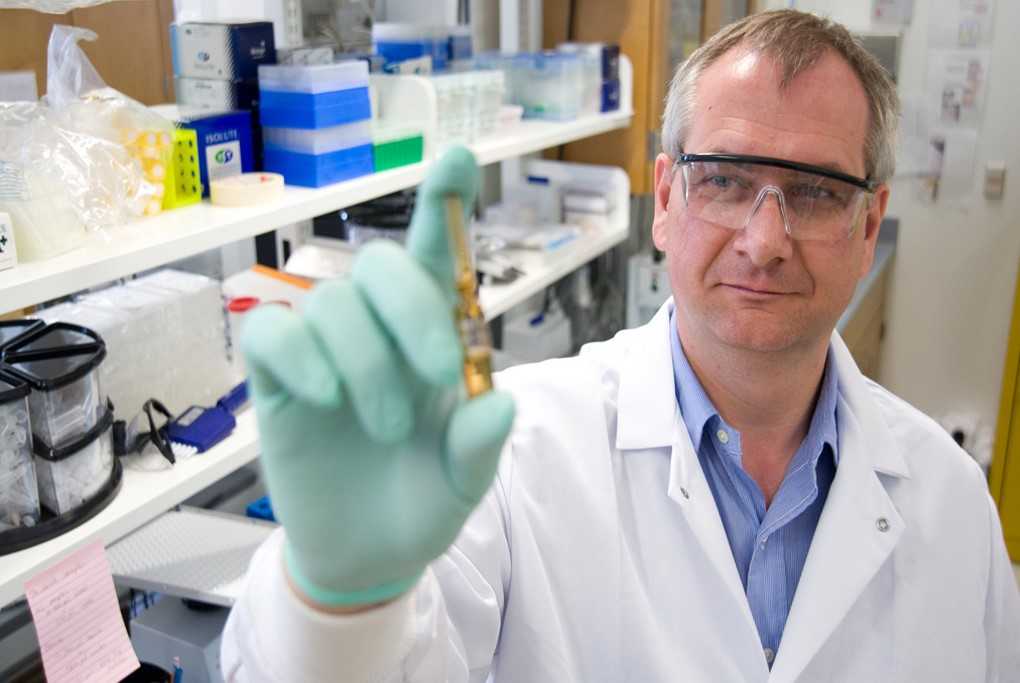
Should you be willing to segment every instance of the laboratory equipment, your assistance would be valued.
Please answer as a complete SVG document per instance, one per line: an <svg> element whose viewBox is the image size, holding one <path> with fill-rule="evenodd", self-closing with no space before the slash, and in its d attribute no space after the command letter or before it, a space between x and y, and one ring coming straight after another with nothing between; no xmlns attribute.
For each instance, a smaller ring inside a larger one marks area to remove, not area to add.
<svg viewBox="0 0 1020 683"><path fill-rule="evenodd" d="M316 187L371 173L374 169L370 119L371 115L367 64L359 59L328 65L281 65L260 67L261 117L265 147L265 170L282 174L288 184Z"/></svg>
<svg viewBox="0 0 1020 683"><path fill-rule="evenodd" d="M176 127L173 132L173 147L170 162L170 169L166 177L164 188L163 209L177 208L199 202L203 193L203 187L200 180L200 168L198 152L197 134L195 130Z"/></svg>
<svg viewBox="0 0 1020 683"><path fill-rule="evenodd" d="M243 381L217 401L216 406L206 407L194 405L169 422L164 431L172 444L179 444L196 449L199 454L206 451L231 433L236 425L234 412L247 402L247 386Z"/></svg>
<svg viewBox="0 0 1020 683"><path fill-rule="evenodd" d="M415 163L422 161L424 146L423 134L420 128L398 124L388 124L375 120L372 125L372 135L374 170L377 172Z"/></svg>
<svg viewBox="0 0 1020 683"><path fill-rule="evenodd" d="M101 491L110 479L114 469L114 453L112 429L112 414L107 411L99 425L102 430L65 448L55 448L43 451L37 439L35 443L36 456L35 461L39 495L41 504L57 515L68 513L83 507Z"/></svg>
<svg viewBox="0 0 1020 683"><path fill-rule="evenodd" d="M284 178L281 174L266 172L255 172L213 180L210 195L212 204L224 206L246 206L274 201L283 195L284 187Z"/></svg>
<svg viewBox="0 0 1020 683"><path fill-rule="evenodd" d="M209 195L212 180L238 175L253 171L255 167L252 128L252 114L248 111L232 111L232 112L186 115L180 117L179 122L181 126L194 130L196 134L200 177L203 188L203 196Z"/></svg>
<svg viewBox="0 0 1020 683"><path fill-rule="evenodd" d="M522 309L508 312L504 319L501 351L518 363L537 362L551 358L564 357L573 353L571 322L555 299L549 298L547 303L538 313Z"/></svg>
<svg viewBox="0 0 1020 683"><path fill-rule="evenodd" d="M176 413L191 405L212 403L236 382L226 355L226 337L220 282L204 276L170 269L165 269L116 286L90 293L75 300L40 311L40 317L49 322L65 321L83 325L97 332L105 340L107 356L99 368L103 390L112 400L119 416L127 419L139 413L147 400L155 396Z"/></svg>
<svg viewBox="0 0 1020 683"><path fill-rule="evenodd" d="M24 319L0 320L0 359L2 359L2 353L5 348L16 343L27 334L35 331L44 326L44 322L36 319L22 318Z"/></svg>
<svg viewBox="0 0 1020 683"><path fill-rule="evenodd" d="M371 143L360 146L323 154L308 154L295 152L274 147L266 147L264 165L267 170L282 174L287 184L311 187L319 187L372 173L374 169L373 156Z"/></svg>
<svg viewBox="0 0 1020 683"><path fill-rule="evenodd" d="M257 78L257 68L263 64L272 64L276 62L276 53L272 22L258 21L238 23L192 22L170 25L174 73L179 76L211 79L240 80Z"/></svg>
<svg viewBox="0 0 1020 683"><path fill-rule="evenodd" d="M105 344L98 334L86 328L66 323L56 323L40 328L5 348L4 359L9 372L28 384L33 389L29 397L31 421L36 451L64 448L79 441L86 436L94 436L107 409L99 377L99 367L106 355Z"/></svg>
<svg viewBox="0 0 1020 683"><path fill-rule="evenodd" d="M175 78L175 99L179 104L212 111L251 110L258 109L259 99L258 81L256 79L236 80L197 78L179 76Z"/></svg>
<svg viewBox="0 0 1020 683"><path fill-rule="evenodd" d="M395 65L405 61L418 60L427 57L431 60L431 71L441 71L445 68L449 44L437 45L436 31L427 26L411 23L377 22L372 25L372 38L374 51L383 57L386 65Z"/></svg>
<svg viewBox="0 0 1020 683"><path fill-rule="evenodd" d="M318 155L372 144L372 127L371 120L367 118L341 125L312 129L276 127L265 126L263 130L263 140L266 146L307 154Z"/></svg>
<svg viewBox="0 0 1020 683"><path fill-rule="evenodd" d="M21 527L32 527L39 521L40 515L39 497L32 454L32 440L29 418L28 396L30 391L28 385L18 378L0 372L0 531Z"/></svg>
<svg viewBox="0 0 1020 683"><path fill-rule="evenodd" d="M224 679L221 672L219 652L221 635L229 612L226 608L191 609L180 600L166 595L131 621L131 644L140 662L158 666L162 669L173 671L175 658L179 663L185 683L222 683Z"/></svg>
<svg viewBox="0 0 1020 683"><path fill-rule="evenodd" d="M263 66L259 68L260 110L261 124L267 127L303 128L322 128L372 118L368 88L368 65L362 60L348 60L328 65L285 65Z"/></svg>
<svg viewBox="0 0 1020 683"><path fill-rule="evenodd" d="M445 213L450 244L454 259L455 286L458 298L455 310L455 320L464 351L464 372L465 386L469 397L476 397L492 389L491 351L492 343L487 325L478 302L477 285L464 225L463 204L459 197L450 196L445 199Z"/></svg>

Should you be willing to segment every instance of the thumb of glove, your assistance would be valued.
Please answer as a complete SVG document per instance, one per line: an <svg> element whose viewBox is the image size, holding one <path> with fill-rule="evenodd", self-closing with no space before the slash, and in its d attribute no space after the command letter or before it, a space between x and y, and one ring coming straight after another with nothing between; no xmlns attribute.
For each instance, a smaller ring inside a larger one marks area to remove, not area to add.
<svg viewBox="0 0 1020 683"><path fill-rule="evenodd" d="M452 415L448 427L445 446L447 475L454 490L472 505L476 504L489 488L496 472L502 447L511 430L515 413L515 406L510 394L498 391L490 391L459 406Z"/></svg>

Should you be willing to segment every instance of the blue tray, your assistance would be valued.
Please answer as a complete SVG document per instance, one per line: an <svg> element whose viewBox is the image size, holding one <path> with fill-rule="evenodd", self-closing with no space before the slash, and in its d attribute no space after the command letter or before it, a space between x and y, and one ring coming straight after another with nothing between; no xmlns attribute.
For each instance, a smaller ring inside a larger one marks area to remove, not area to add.
<svg viewBox="0 0 1020 683"><path fill-rule="evenodd" d="M278 127L314 129L338 125L371 118L371 107L368 88L363 87L323 93L307 93L260 90L260 124L265 127Z"/></svg>
<svg viewBox="0 0 1020 683"><path fill-rule="evenodd" d="M265 147L265 170L282 174L287 184L311 187L318 187L373 173L374 169L373 148L371 143L324 154L315 155L295 152L271 146Z"/></svg>

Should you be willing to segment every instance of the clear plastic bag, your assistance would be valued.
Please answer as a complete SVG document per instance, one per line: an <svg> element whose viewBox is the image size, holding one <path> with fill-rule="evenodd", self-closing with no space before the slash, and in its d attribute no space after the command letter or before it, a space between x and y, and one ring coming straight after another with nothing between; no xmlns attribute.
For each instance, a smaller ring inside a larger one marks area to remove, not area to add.
<svg viewBox="0 0 1020 683"><path fill-rule="evenodd" d="M0 9L29 9L52 14L63 14L75 9L89 7L107 3L112 0L0 0Z"/></svg>
<svg viewBox="0 0 1020 683"><path fill-rule="evenodd" d="M82 244L87 232L112 227L161 210L165 178L169 170L173 123L104 84L77 41L96 39L93 31L57 24L51 34L48 52L47 95L38 103L0 103L0 210L11 214L22 260L31 261L56 255Z"/></svg>

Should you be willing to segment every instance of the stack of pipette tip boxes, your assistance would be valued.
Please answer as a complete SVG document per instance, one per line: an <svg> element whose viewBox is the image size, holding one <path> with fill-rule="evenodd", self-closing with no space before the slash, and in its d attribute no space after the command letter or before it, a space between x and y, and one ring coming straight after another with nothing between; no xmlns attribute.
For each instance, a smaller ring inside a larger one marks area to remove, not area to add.
<svg viewBox="0 0 1020 683"><path fill-rule="evenodd" d="M373 172L371 109L368 85L368 65L359 59L324 65L279 65L258 67L263 133L265 170L282 174L287 184L317 187L346 180Z"/></svg>

